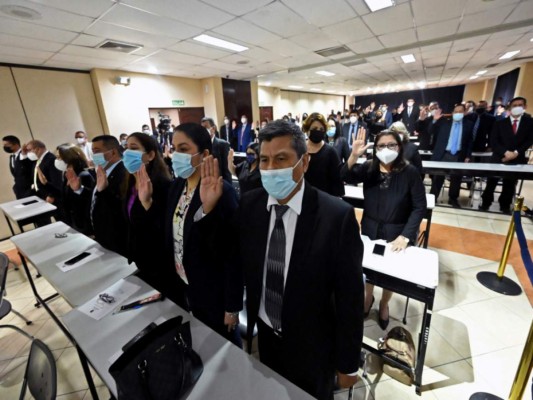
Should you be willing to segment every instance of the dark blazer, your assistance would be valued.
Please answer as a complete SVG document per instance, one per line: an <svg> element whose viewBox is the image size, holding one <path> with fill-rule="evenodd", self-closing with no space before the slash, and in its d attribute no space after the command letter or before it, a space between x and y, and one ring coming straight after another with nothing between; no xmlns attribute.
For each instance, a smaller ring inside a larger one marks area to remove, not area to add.
<svg viewBox="0 0 533 400"><path fill-rule="evenodd" d="M83 197L73 192L67 184L66 178L64 179L63 194L63 203L65 219L65 223L66 223L78 231L86 235L92 235L93 231L90 216L90 204L83 200ZM82 186L92 193L94 189L96 181L94 174L94 170L88 171L81 171L78 173Z"/></svg>
<svg viewBox="0 0 533 400"><path fill-rule="evenodd" d="M351 152L347 141L342 135L334 140L333 144L329 142L327 143L332 146L337 153L342 164L343 164L347 161L349 157Z"/></svg>
<svg viewBox="0 0 533 400"><path fill-rule="evenodd" d="M184 240L183 263L189 284L186 290L190 309L200 320L222 335L228 337L227 329L223 324L225 311L236 312L242 310L243 296L242 274L235 259L228 253L231 246L228 230L235 211L237 207L237 198L232 185L224 181L223 194L215 209L195 223L194 216L202 205L198 186L192 199L184 223ZM164 214L164 251L166 264L175 270L173 223L176 208L185 186L186 180L179 178L170 183L166 205L163 206Z"/></svg>
<svg viewBox="0 0 533 400"><path fill-rule="evenodd" d="M241 152L245 152L247 147L249 143L253 141L254 137L251 127L250 123L245 124L244 132L241 139L241 134L243 126L242 124L239 124L236 129L232 131L233 138L230 142L235 151Z"/></svg>
<svg viewBox="0 0 533 400"><path fill-rule="evenodd" d="M260 174L259 165L250 173L250 166L247 161L243 161L235 166L236 174L238 178L240 193L242 194L248 191L262 187L261 175Z"/></svg>
<svg viewBox="0 0 533 400"><path fill-rule="evenodd" d="M349 121L348 123L345 123L342 127L342 135L346 140L350 147L353 142L353 141L351 137L352 125ZM366 140L367 143L369 139L368 129L367 124L364 122L359 120L356 125L354 132L355 136L356 135L358 130L361 126L365 128Z"/></svg>
<svg viewBox="0 0 533 400"><path fill-rule="evenodd" d="M42 200L49 196L55 199L54 205L58 206L61 202L63 186L63 173L56 168L54 162L56 158L51 152L47 152L43 157L38 167L47 179L46 185L43 185L38 178L36 180L38 186L34 189L36 193ZM34 172L32 170L31 178L33 183ZM36 161L33 168L37 168L37 163Z"/></svg>
<svg viewBox="0 0 533 400"><path fill-rule="evenodd" d="M442 117L433 124L431 124L429 129L434 141L433 154L431 160L434 161L441 161L444 156L451 132L452 124L453 122L451 118ZM463 119L462 126L461 151L459 153L459 161L463 162L465 158L470 158L472 150L472 142L473 138L472 135L473 123L467 119Z"/></svg>
<svg viewBox="0 0 533 400"><path fill-rule="evenodd" d="M495 121L491 135L491 145L493 153L493 162L500 163L506 151L518 151L518 157L505 164L526 164L528 160L525 154L526 150L533 145L533 118L525 113L521 118L516 135L512 131L512 116L498 121Z"/></svg>
<svg viewBox="0 0 533 400"><path fill-rule="evenodd" d="M432 144L432 138L429 129L431 125L433 118L429 116L423 120L418 119L415 123L414 127L414 131L418 132L419 142L419 146L418 146L420 150L430 150L433 148Z"/></svg>
<svg viewBox="0 0 533 400"><path fill-rule="evenodd" d="M388 109L385 115L385 126L387 129L391 126L393 122L393 118L392 114Z"/></svg>
<svg viewBox="0 0 533 400"><path fill-rule="evenodd" d="M364 201L364 211L362 219L362 233L373 239L383 239L387 241L394 241L400 234L408 238L411 244L416 243L417 235L422 220L426 213L427 205L424 186L418 170L413 165L408 165L400 171L392 172L390 184L387 189L380 189L381 177L379 171L375 172L371 170L372 162L370 161L363 164L355 164L350 171L346 164L342 169L341 174L345 182L352 184L363 183Z"/></svg>
<svg viewBox="0 0 533 400"><path fill-rule="evenodd" d="M229 143L224 140L214 137L212 144L212 155L218 160L219 166L220 174L223 178L225 180L230 183L232 182L231 173L228 167L228 155L230 147Z"/></svg>
<svg viewBox="0 0 533 400"><path fill-rule="evenodd" d="M408 108L407 104L401 114L402 117L402 121L405 125L407 129L410 133L413 133L415 129L415 122L418 120L419 116L419 108L417 104L415 103L412 108L412 111L410 115L408 115Z"/></svg>
<svg viewBox="0 0 533 400"><path fill-rule="evenodd" d="M331 195L340 197L344 195L344 185L340 176L340 170L341 162L336 152L331 146L324 144L318 152L310 154L310 160L308 169L305 174L305 180L315 187Z"/></svg>
<svg viewBox="0 0 533 400"><path fill-rule="evenodd" d="M22 160L20 158L21 152L17 155L10 155L9 162L10 171L14 179L13 191L17 199L28 197L32 195L31 187L33 183L33 174L34 166L35 162L33 162L27 158ZM13 165L11 163L11 156L14 156Z"/></svg>
<svg viewBox="0 0 533 400"><path fill-rule="evenodd" d="M121 160L113 169L108 177L108 187L101 192L96 191L94 195L95 197L94 206L92 210L92 222L95 238L99 244L108 249L127 257L127 222L123 210L123 204L126 193L127 185L126 179L127 172ZM90 212L94 190L84 188L82 194L85 202L88 206Z"/></svg>
<svg viewBox="0 0 533 400"><path fill-rule="evenodd" d="M408 143L403 142L404 158L406 160L418 170L420 174L424 174L423 173L422 159L419 152L419 147L413 143L407 142Z"/></svg>
<svg viewBox="0 0 533 400"><path fill-rule="evenodd" d="M231 126L230 125L226 126L225 124L222 124L220 130L219 134L219 138L221 139L229 142L231 130Z"/></svg>
<svg viewBox="0 0 533 400"><path fill-rule="evenodd" d="M306 182L303 196L302 209L297 221L291 257L284 290L282 317L282 353L289 380L309 382L311 387L316 384L316 378L328 370L332 375L334 369L344 373L352 373L358 371L363 329L363 294L362 265L363 247L353 208L342 201L316 189ZM251 346L253 329L257 321L263 287L263 277L270 219L270 213L266 208L268 196L264 189L257 189L242 196L236 223L241 261L243 266L247 293L248 342ZM329 394L318 393L318 398L325 398Z"/></svg>
<svg viewBox="0 0 533 400"><path fill-rule="evenodd" d="M486 112L478 116L479 120L479 125L477 131L476 136L473 140L473 144L472 147L473 151L480 152L486 151L487 148L490 147L492 129L495 121L495 117ZM475 126L477 119L474 122L474 126Z"/></svg>

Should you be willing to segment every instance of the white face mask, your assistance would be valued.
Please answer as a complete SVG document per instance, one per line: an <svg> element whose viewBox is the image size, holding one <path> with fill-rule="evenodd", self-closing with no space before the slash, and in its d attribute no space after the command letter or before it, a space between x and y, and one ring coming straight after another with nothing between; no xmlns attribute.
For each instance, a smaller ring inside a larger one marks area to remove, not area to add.
<svg viewBox="0 0 533 400"><path fill-rule="evenodd" d="M39 157L35 154L37 153L32 152L28 152L27 157L32 161L37 161Z"/></svg>
<svg viewBox="0 0 533 400"><path fill-rule="evenodd" d="M350 122L351 124L355 124L357 121L357 117L353 116L350 117Z"/></svg>
<svg viewBox="0 0 533 400"><path fill-rule="evenodd" d="M377 151L376 156L383 164L387 165L393 162L398 156L398 152L391 150L387 148L385 148L382 150Z"/></svg>
<svg viewBox="0 0 533 400"><path fill-rule="evenodd" d="M77 142L80 144L85 144L86 140L86 138L76 138Z"/></svg>
<svg viewBox="0 0 533 400"><path fill-rule="evenodd" d="M435 108L434 110L432 110L430 111L430 115L434 117L436 115L437 111Z"/></svg>
<svg viewBox="0 0 533 400"><path fill-rule="evenodd" d="M152 134L151 133L149 129L144 129L142 132L148 135Z"/></svg>
<svg viewBox="0 0 533 400"><path fill-rule="evenodd" d="M60 171L65 172L67 169L67 165L63 160L57 159L54 162L55 167Z"/></svg>
<svg viewBox="0 0 533 400"><path fill-rule="evenodd" d="M453 113L453 116L452 114L453 121L458 122L462 121L464 117L464 114L462 113Z"/></svg>
<svg viewBox="0 0 533 400"><path fill-rule="evenodd" d="M229 124L229 120L228 119L224 119L224 124L227 125Z"/></svg>
<svg viewBox="0 0 533 400"><path fill-rule="evenodd" d="M409 107L411 107L415 104L412 102L408 102L407 105Z"/></svg>
<svg viewBox="0 0 533 400"><path fill-rule="evenodd" d="M521 106L516 106L511 109L511 112L512 116L520 117L524 112L524 108Z"/></svg>
<svg viewBox="0 0 533 400"><path fill-rule="evenodd" d="M247 119L245 118L241 118L241 122L243 125L247 123Z"/></svg>

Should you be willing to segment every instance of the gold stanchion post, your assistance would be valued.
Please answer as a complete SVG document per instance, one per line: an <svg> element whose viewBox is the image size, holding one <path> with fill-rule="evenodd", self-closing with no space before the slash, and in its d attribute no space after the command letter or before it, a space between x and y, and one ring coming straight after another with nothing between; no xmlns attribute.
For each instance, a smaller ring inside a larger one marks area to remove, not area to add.
<svg viewBox="0 0 533 400"><path fill-rule="evenodd" d="M531 373L533 365L533 322L532 320L529 333L524 349L517 372L511 390L509 397L509 400L521 400L527 386L529 381L528 378Z"/></svg>

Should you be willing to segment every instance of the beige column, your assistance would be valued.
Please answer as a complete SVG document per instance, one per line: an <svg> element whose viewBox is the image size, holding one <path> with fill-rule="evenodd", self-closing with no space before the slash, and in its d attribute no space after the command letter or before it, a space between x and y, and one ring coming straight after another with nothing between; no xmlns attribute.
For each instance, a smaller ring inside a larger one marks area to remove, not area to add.
<svg viewBox="0 0 533 400"><path fill-rule="evenodd" d="M518 79L515 91L515 96L525 97L529 102L533 102L533 62L529 62L521 65Z"/></svg>

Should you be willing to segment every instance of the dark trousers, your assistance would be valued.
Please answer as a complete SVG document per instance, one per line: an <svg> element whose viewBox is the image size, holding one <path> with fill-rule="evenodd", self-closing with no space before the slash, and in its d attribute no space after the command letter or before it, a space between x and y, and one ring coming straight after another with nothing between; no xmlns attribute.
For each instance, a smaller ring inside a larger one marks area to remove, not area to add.
<svg viewBox="0 0 533 400"><path fill-rule="evenodd" d="M459 196L462 177L461 175L451 175L450 178L449 196L449 200L457 200ZM434 194L436 202L441 190L444 183L445 176L441 175L431 175L432 185L429 193ZM456 155L446 152L443 157L440 161L447 162L459 162L461 153L457 153Z"/></svg>
<svg viewBox="0 0 533 400"><path fill-rule="evenodd" d="M287 356L284 348L282 336L278 336L273 330L259 318L257 323L258 331L258 345L260 360L261 362L299 387L303 390L320 400L333 400L334 376L334 371L328 371L327 365L315 376L304 373L305 367L298 371L290 370L286 368L287 363L284 361Z"/></svg>
<svg viewBox="0 0 533 400"><path fill-rule="evenodd" d="M499 198L499 202L501 210L509 210L514 196L517 182L517 180L511 179L503 179L502 191ZM485 206L490 206L494 199L494 192L496 187L499 180L498 178L488 178L486 187L482 195L482 204Z"/></svg>

